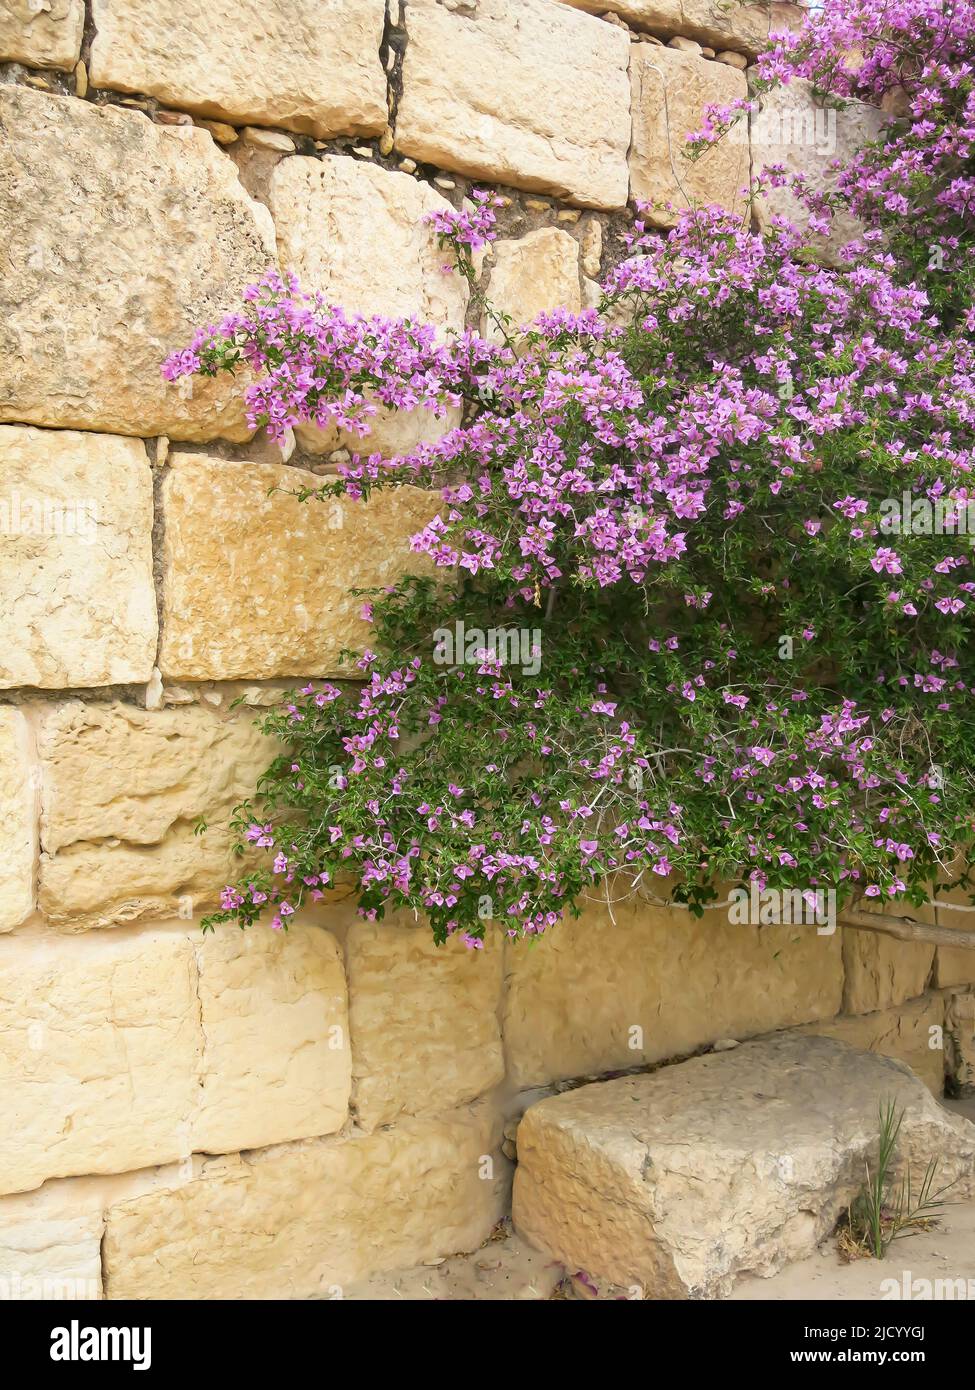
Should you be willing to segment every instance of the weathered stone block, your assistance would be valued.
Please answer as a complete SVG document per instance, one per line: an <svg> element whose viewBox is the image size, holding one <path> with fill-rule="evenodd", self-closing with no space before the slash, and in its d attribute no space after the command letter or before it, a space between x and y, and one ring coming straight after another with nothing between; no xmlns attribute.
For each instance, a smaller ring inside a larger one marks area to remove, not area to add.
<svg viewBox="0 0 975 1390"><path fill-rule="evenodd" d="M298 501L291 491L321 486L317 475L285 466L227 462L198 455L175 455L163 485L163 507L165 519L162 636L159 666L166 678L195 680L338 674L340 651L366 647L371 629L361 617L362 601L348 590L388 585L407 572L429 568L425 557L410 553L408 540L438 511L438 498L409 486L379 493L366 504L344 499Z"/></svg>
<svg viewBox="0 0 975 1390"><path fill-rule="evenodd" d="M849 1014L867 1013L888 1008L925 993L931 979L935 947L922 943L910 943L869 931L849 929L843 931L843 949L845 976L843 1012ZM892 915L909 915L934 923L934 913L932 908L890 907Z"/></svg>
<svg viewBox="0 0 975 1390"><path fill-rule="evenodd" d="M270 193L282 268L293 270L305 291L321 291L328 301L353 314L409 318L445 330L463 331L469 294L462 276L443 272L451 257L437 245L436 235L425 218L432 212L450 209L446 200L427 185L406 175L346 157L330 156L320 160L297 156L282 161L271 176ZM422 406L411 412L378 411L367 437L334 429L321 430L309 425L296 430L302 447L317 454L344 447L361 454L379 452L388 457L408 451L420 440L433 440L459 422L459 411L451 409L442 420Z"/></svg>
<svg viewBox="0 0 975 1390"><path fill-rule="evenodd" d="M323 138L341 134L371 135L383 130L387 119L386 79L379 59L386 11L382 0L274 0L108 0L92 0L96 32L91 54L91 80L95 86L148 94L182 110L235 123L277 126Z"/></svg>
<svg viewBox="0 0 975 1390"><path fill-rule="evenodd" d="M0 939L0 1091L3 1095L4 1124L0 1133L0 1192L24 1191L52 1177L80 1173L107 1173L172 1160L190 1151L186 1128L196 1101L201 1044L192 950L185 937L150 932L133 938L129 933L76 939L14 935Z"/></svg>
<svg viewBox="0 0 975 1390"><path fill-rule="evenodd" d="M85 17L84 0L5 0L0 7L0 61L16 61L35 67L67 71L73 68L79 58Z"/></svg>
<svg viewBox="0 0 975 1390"><path fill-rule="evenodd" d="M20 924L32 911L34 903L34 866L37 836L36 797L28 728L24 716L15 708L0 707L0 843L4 847L0 862L0 932L8 931Z"/></svg>
<svg viewBox="0 0 975 1390"><path fill-rule="evenodd" d="M195 127L154 125L141 114L12 86L0 87L0 236L7 261L0 287L0 420L178 439L248 438L239 379L187 379L180 389L162 380L159 366L171 350L185 346L196 328L238 307L243 287L259 278L276 256L270 214L243 191L233 166L205 131Z"/></svg>
<svg viewBox="0 0 975 1390"><path fill-rule="evenodd" d="M800 6L777 0L769 2L727 4L725 0L614 0L611 8L620 18L633 26L666 36L681 35L708 46L742 52L754 56L768 45L768 35L796 29L801 26L803 11ZM608 0L561 0L566 4L593 14L605 14Z"/></svg>
<svg viewBox="0 0 975 1390"><path fill-rule="evenodd" d="M975 992L968 990L959 990L951 992L946 1001L945 1030L947 1068L952 1094L966 1098L975 1096Z"/></svg>
<svg viewBox="0 0 975 1390"><path fill-rule="evenodd" d="M336 1132L347 1119L351 1072L344 970L336 938L315 927L298 928L283 938L261 927L245 934L229 929L204 939L195 927L168 926L139 932L128 930L73 939L14 935L0 943L0 1075L9 1122L0 1138L0 1191L22 1191L62 1175L118 1172L179 1159L184 1166L194 1152L221 1153Z"/></svg>
<svg viewBox="0 0 975 1390"><path fill-rule="evenodd" d="M783 1036L700 1058L650 1074L586 1086L540 1102L527 1110L519 1126L513 1214L519 1232L571 1268L642 1290L651 1298L722 1297L742 1273L770 1275L784 1264L812 1254L864 1183L864 1162L876 1152L880 1105L891 1099L904 1113L897 1153L918 1177L931 1159L938 1159L939 1183L958 1179L957 1196L975 1192L975 1125L948 1114L905 1066L826 1038Z"/></svg>
<svg viewBox="0 0 975 1390"><path fill-rule="evenodd" d="M475 9L448 10L433 0L411 0L406 12L408 39L396 128L396 147L409 156L472 176L553 194L588 207L621 208L627 199L626 153L629 142L628 39L619 29L543 0L481 0Z"/></svg>
<svg viewBox="0 0 975 1390"><path fill-rule="evenodd" d="M143 443L111 436L0 425L0 588L17 627L17 638L0 646L0 687L27 686L54 688L148 681L154 663L157 638L156 602L152 571L152 473Z"/></svg>
<svg viewBox="0 0 975 1390"><path fill-rule="evenodd" d="M852 1046L903 1062L920 1077L936 1096L943 1096L945 1083L945 1056L943 1035L945 1016L945 998L933 992L916 999L876 1012L854 1016L844 1015L828 1022L808 1025L797 1031L836 1039Z"/></svg>
<svg viewBox="0 0 975 1390"><path fill-rule="evenodd" d="M971 984L975 984L975 950L964 948L938 947L935 956L935 985L940 988ZM935 911L938 924L949 929L975 930L975 911L957 911L945 904L954 904L963 908L972 908L972 891L964 889L952 889L938 895Z"/></svg>
<svg viewBox="0 0 975 1390"><path fill-rule="evenodd" d="M510 316L515 329L528 325L541 313L563 307L573 313L579 313L582 307L579 267L579 245L572 236L561 229L542 227L517 240L501 240L495 243L487 297L494 308ZM485 316L482 320L482 333L496 341L504 339L500 328Z"/></svg>
<svg viewBox="0 0 975 1390"><path fill-rule="evenodd" d="M62 1185L54 1184L28 1195L0 1197L0 1302L15 1301L93 1300L101 1298L101 1270L100 1247L103 1225L101 1212L83 1201L73 1201L71 1194L51 1189Z"/></svg>
<svg viewBox="0 0 975 1390"><path fill-rule="evenodd" d="M197 960L200 1019L203 1041L198 1107L190 1125L193 1151L221 1153L332 1133L341 1128L348 1116L351 1067L345 974L341 951L335 937L319 928L301 925L282 935L260 925L245 932L228 926L193 942Z"/></svg>
<svg viewBox="0 0 975 1390"><path fill-rule="evenodd" d="M673 205L673 210L656 206L647 213L647 220L658 226L674 226L680 212L687 207L716 204L732 212L740 212L749 178L749 152L743 126L736 128L694 162L687 158L687 136L701 129L706 104L727 105L748 94L744 73L686 52L644 44L633 45L630 69L632 89L633 135L629 156L631 195L635 201Z"/></svg>
<svg viewBox="0 0 975 1390"><path fill-rule="evenodd" d="M503 1029L509 1073L515 1085L524 1087L678 1057L721 1038L741 1038L778 1028L834 1017L841 1008L843 975L839 934L819 937L814 926L755 927L730 924L724 914L713 911L697 921L689 913L630 902L614 906L615 925L604 909L593 906L576 922L565 921L530 949L526 942L509 943L506 948L507 988Z"/></svg>
<svg viewBox="0 0 975 1390"><path fill-rule="evenodd" d="M431 212L449 210L450 204L430 186L407 175L347 157L330 155L320 160L295 155L278 163L271 180L270 193L281 267L293 270L305 291L321 291L327 300L350 313L409 318L459 332L463 327L468 298L467 284L460 275L443 273L451 255L438 248L436 234L425 219Z"/></svg>
<svg viewBox="0 0 975 1390"><path fill-rule="evenodd" d="M39 906L51 921L70 930L113 925L150 914L191 916L194 907L212 904L218 891L236 872L229 821L233 808L253 792L257 779L274 757L274 746L257 731L249 714L226 717L202 705L151 712L116 703L105 705L72 701L42 712L37 743L42 766L41 877ZM194 833L201 818L209 825L204 835Z"/></svg>
<svg viewBox="0 0 975 1390"><path fill-rule="evenodd" d="M373 1135L313 1141L212 1163L193 1181L108 1208L103 1252L106 1293L109 1298L335 1298L343 1287L373 1272L414 1264L480 1245L505 1210L504 1177L489 1177L488 1157L499 1172L506 1166L496 1154L499 1133L492 1112L484 1105L434 1118L407 1121Z"/></svg>
<svg viewBox="0 0 975 1390"><path fill-rule="evenodd" d="M504 1079L504 1070L498 1016L501 988L502 951L500 941L492 936L483 951L473 952L456 939L441 949L434 944L429 927L359 923L350 929L347 945L355 1086L354 1105L359 1125L368 1130L397 1121L403 1115L431 1114L474 1099Z"/></svg>
<svg viewBox="0 0 975 1390"><path fill-rule="evenodd" d="M757 178L768 165L782 165L788 174L803 174L810 192L832 191L836 180L835 161L845 165L859 148L877 137L887 117L878 109L854 100L841 110L830 108L814 96L811 84L799 78L758 97L759 109L749 117L752 171ZM755 199L754 209L760 228L767 228L773 215L783 216L804 230L808 225L808 211L789 187L772 188ZM833 259L837 250L863 233L861 224L845 212L835 216L828 240L817 234L809 239L811 247L826 260Z"/></svg>

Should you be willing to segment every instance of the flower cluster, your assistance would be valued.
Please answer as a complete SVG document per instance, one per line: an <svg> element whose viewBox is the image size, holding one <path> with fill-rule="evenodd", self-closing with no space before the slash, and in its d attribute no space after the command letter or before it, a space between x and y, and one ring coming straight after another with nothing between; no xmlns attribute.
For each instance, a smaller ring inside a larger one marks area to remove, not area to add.
<svg viewBox="0 0 975 1390"><path fill-rule="evenodd" d="M817 263L800 232L779 218L763 237L719 209L689 210L665 237L636 222L596 309L551 313L497 341L404 321L350 316L274 273L248 293L242 312L201 333L165 367L170 377L249 367L248 418L276 434L305 421L364 435L376 409L464 410L462 424L396 458L357 455L307 501L412 483L441 492L440 514L412 539L429 572L366 598L372 651L351 654L341 683L305 685L264 721L285 748L235 822L252 869L225 893L218 919L286 926L302 906L348 884L369 917L400 907L426 914L439 941L456 933L476 947L491 920L512 935L539 935L595 893L644 892L702 908L728 882L835 890L841 898L923 899L957 850L972 844L975 755L972 549L961 523L970 510L975 442L975 321L964 275L941 300L917 269L913 229L890 234L890 193L901 188L915 229L937 226L970 256L965 164L968 114L975 31L968 3L837 0L761 59L765 81L807 76L841 97L909 93L912 113L844 175L833 201L865 218L866 235L831 268ZM481 193L459 211L436 214L433 228L453 266L476 285L475 253L493 238L496 199ZM478 632L522 634L504 659L484 644L438 661L436 633L457 624ZM940 525L889 527L890 501L908 496L940 518ZM909 169L903 139L920 157Z"/></svg>

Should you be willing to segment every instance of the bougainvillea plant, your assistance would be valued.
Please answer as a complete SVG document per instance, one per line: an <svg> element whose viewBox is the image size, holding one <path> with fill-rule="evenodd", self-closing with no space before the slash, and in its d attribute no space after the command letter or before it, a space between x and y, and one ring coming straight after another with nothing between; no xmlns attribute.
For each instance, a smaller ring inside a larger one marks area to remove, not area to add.
<svg viewBox="0 0 975 1390"><path fill-rule="evenodd" d="M730 882L811 894L834 889L842 906L864 899L922 901L973 839L975 756L971 470L975 437L974 315L961 275L938 297L919 273L905 219L926 218L921 242L944 239L947 268L970 252L972 6L837 0L761 61L767 79L831 78L838 96L883 96L897 78L911 100L837 194L865 218L867 234L832 267L816 264L797 229L778 218L762 237L719 209L691 209L667 235L637 222L595 309L545 314L530 329L440 336L427 324L352 316L273 273L247 293L244 307L168 361L168 376L250 368L249 420L276 436L301 421L363 433L375 409L464 410L460 426L396 459L356 456L306 502L411 484L441 491L440 514L411 542L427 571L362 600L374 632L369 651L349 655L348 680L306 683L263 721L284 747L235 821L246 868L209 921L284 925L336 883L350 885L367 917L398 907L424 914L439 942L457 933L477 947L492 920L513 936L537 936L593 896L641 892L702 910ZM494 197L480 192L462 211L438 214L435 229L456 270L476 285L475 255L494 234ZM854 46L865 56L856 71L843 63Z"/></svg>

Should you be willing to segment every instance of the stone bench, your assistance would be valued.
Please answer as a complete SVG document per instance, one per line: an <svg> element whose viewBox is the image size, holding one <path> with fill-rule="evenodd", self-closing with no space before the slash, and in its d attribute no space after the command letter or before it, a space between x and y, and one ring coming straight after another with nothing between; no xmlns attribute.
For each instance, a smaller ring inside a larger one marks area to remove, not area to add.
<svg viewBox="0 0 975 1390"><path fill-rule="evenodd" d="M905 1112L897 1151L919 1180L930 1158L940 1160L936 1185L958 1179L952 1197L975 1194L975 1125L947 1113L906 1065L830 1039L781 1035L644 1074L588 1085L541 1101L528 1109L518 1129L513 1218L519 1233L569 1267L657 1299L726 1297L738 1276L748 1272L765 1275L810 1254L834 1227L865 1179L865 1161L876 1153L881 1103L892 1099Z"/></svg>

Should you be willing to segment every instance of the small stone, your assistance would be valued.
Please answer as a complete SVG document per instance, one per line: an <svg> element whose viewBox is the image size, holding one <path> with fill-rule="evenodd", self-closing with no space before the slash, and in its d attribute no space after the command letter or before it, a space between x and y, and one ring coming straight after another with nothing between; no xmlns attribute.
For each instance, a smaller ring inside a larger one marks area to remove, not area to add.
<svg viewBox="0 0 975 1390"><path fill-rule="evenodd" d="M163 704L163 690L161 674L157 667L153 667L150 679L145 688L144 706L148 710L155 710L161 708Z"/></svg>
<svg viewBox="0 0 975 1390"><path fill-rule="evenodd" d="M202 699L207 703L214 707L218 707L222 704L223 696L219 691L211 690L203 691Z"/></svg>
<svg viewBox="0 0 975 1390"><path fill-rule="evenodd" d="M406 158L401 161L398 167L400 171L409 174L415 173L417 167L416 161Z"/></svg>
<svg viewBox="0 0 975 1390"><path fill-rule="evenodd" d="M394 135L391 127L387 125L380 138L379 143L379 151L382 156L388 156L392 151L394 143Z"/></svg>
<svg viewBox="0 0 975 1390"><path fill-rule="evenodd" d="M653 35L647 34L632 35L635 40L639 42L657 46L664 46L663 41Z"/></svg>
<svg viewBox="0 0 975 1390"><path fill-rule="evenodd" d="M160 469L164 468L168 459L170 443L168 436L158 436L156 443L156 448L155 467Z"/></svg>
<svg viewBox="0 0 975 1390"><path fill-rule="evenodd" d="M505 1157L514 1162L517 1158L517 1149L515 1143L508 1139L504 1139L501 1145L501 1150Z"/></svg>
<svg viewBox="0 0 975 1390"><path fill-rule="evenodd" d="M456 189L456 184L451 180L445 177L441 176L434 179L434 184L443 190L450 191Z"/></svg>
<svg viewBox="0 0 975 1390"><path fill-rule="evenodd" d="M165 125L184 126L192 126L194 123L192 117L184 112L165 110L161 110L156 113L155 119L157 123Z"/></svg>
<svg viewBox="0 0 975 1390"><path fill-rule="evenodd" d="M741 70L745 70L748 64L748 59L742 54L729 50L725 50L715 54L716 61L723 63Z"/></svg>
<svg viewBox="0 0 975 1390"><path fill-rule="evenodd" d="M676 50L700 56L703 51L701 45L694 41L680 36L676 36L669 41L668 46Z"/></svg>
<svg viewBox="0 0 975 1390"><path fill-rule="evenodd" d="M713 1051L718 1052L730 1051L738 1047L740 1044L737 1040L731 1039L717 1039L713 1045Z"/></svg>
<svg viewBox="0 0 975 1390"><path fill-rule="evenodd" d="M79 98L83 98L87 95L88 87L88 75L86 66L84 62L79 60L74 70L75 84L75 93Z"/></svg>
<svg viewBox="0 0 975 1390"><path fill-rule="evenodd" d="M581 240L582 260L583 269L586 276L595 279L599 277L601 266L603 241L602 234L602 228L599 222L593 219L586 224Z"/></svg>
<svg viewBox="0 0 975 1390"><path fill-rule="evenodd" d="M374 152L372 148L367 146L353 146L353 153L358 156L363 158L372 159L374 156Z"/></svg>
<svg viewBox="0 0 975 1390"><path fill-rule="evenodd" d="M164 705L182 705L194 703L196 698L195 693L181 686L174 685L164 688Z"/></svg>
<svg viewBox="0 0 975 1390"><path fill-rule="evenodd" d="M550 211L550 204L541 200L533 199L527 199L525 202L526 209L536 212L546 212Z"/></svg>
<svg viewBox="0 0 975 1390"><path fill-rule="evenodd" d="M709 47L702 47L701 52L703 57L710 59L714 59L716 55L715 50Z"/></svg>
<svg viewBox="0 0 975 1390"><path fill-rule="evenodd" d="M238 131L231 125L224 122L201 119L197 123L201 128L206 129L217 143L224 145L234 143L238 138Z"/></svg>
<svg viewBox="0 0 975 1390"><path fill-rule="evenodd" d="M291 137L280 132L252 126L245 126L241 133L245 143L257 148L285 154L293 154L295 150L294 142Z"/></svg>
<svg viewBox="0 0 975 1390"><path fill-rule="evenodd" d="M26 81L29 86L46 91L50 91L50 85L46 78L32 74L27 77Z"/></svg>

